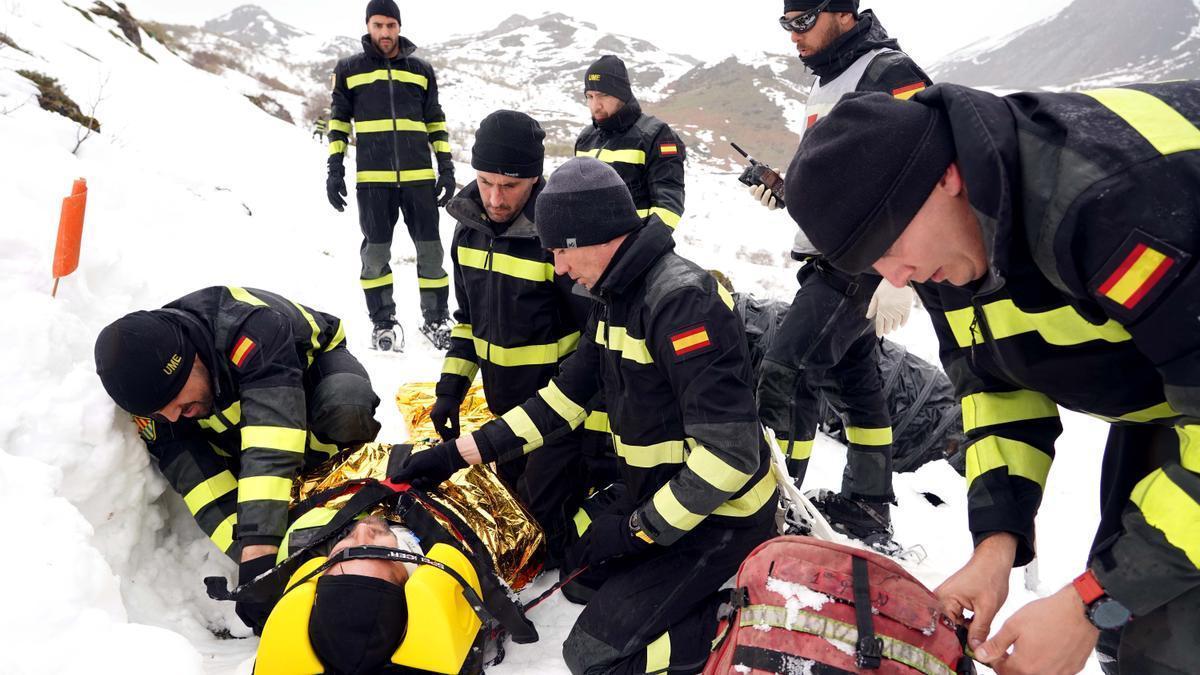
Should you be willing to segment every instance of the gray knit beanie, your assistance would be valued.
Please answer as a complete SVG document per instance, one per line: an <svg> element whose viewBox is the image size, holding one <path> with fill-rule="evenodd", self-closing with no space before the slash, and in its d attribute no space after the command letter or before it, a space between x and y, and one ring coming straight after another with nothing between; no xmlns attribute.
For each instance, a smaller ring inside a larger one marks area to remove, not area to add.
<svg viewBox="0 0 1200 675"><path fill-rule="evenodd" d="M604 162L590 157L577 157L567 161L552 174L538 197L535 208L535 222L543 248L574 248L604 243L641 227L644 221L638 216L629 190L615 170Z"/></svg>

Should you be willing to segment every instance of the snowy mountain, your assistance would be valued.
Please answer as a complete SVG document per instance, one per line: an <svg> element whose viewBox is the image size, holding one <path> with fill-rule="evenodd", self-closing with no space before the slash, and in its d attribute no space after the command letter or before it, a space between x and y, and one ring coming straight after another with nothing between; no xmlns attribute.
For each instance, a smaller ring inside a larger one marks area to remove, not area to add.
<svg viewBox="0 0 1200 675"><path fill-rule="evenodd" d="M933 67L931 74L934 80L1005 89L1077 89L1116 85L1133 82L1200 78L1200 4L1194 0L1076 0L1057 14L1006 36L970 46L948 56Z"/></svg>
<svg viewBox="0 0 1200 675"><path fill-rule="evenodd" d="M192 65L194 53L162 40L161 28L89 1L8 3L0 35L0 144L9 159L0 184L0 291L8 321L0 322L0 536L6 555L0 556L0 673L15 675L78 673L250 675L257 643L227 604L209 600L202 578L237 572L202 534L184 503L153 465L128 416L114 407L95 374L93 343L102 326L131 310L155 307L205 285L230 284L269 289L344 318L349 348L363 361L380 399L381 440L402 442L407 434L392 395L403 383L436 380L444 357L418 337L419 310L415 291L397 286L398 315L410 341L403 355L368 351L370 327L358 281L360 237L355 202L338 214L325 202L325 147L303 130L265 113L245 96L250 77L223 67L214 73ZM723 270L742 292L785 299L795 292L794 268L788 257L794 226L783 213L763 210L731 177L700 161L687 167L688 208L676 234L677 251L707 268ZM1099 461L1106 425L1065 412L1064 429L1038 522L1040 563L1030 573L1014 572L1003 620L1022 604L1059 589L1081 570L1097 514ZM896 476L896 538L928 556L908 568L930 587L941 582L970 556L965 484L946 462ZM530 613L542 640L532 645L507 645L507 658L494 675L566 673L560 645L580 609L556 595ZM50 297L56 214L74 179L83 176L89 188L80 267ZM805 488L838 487L845 462L843 445L819 435ZM937 346L927 315L918 309L896 339L922 358L936 360ZM753 56L709 67L707 73L753 73L775 97L788 93L771 82L792 78L782 62L751 71ZM656 106L688 101L691 86L722 86L721 79L703 80L698 66L653 91ZM396 237L392 266L397 279L415 279L413 244L403 235ZM453 105L484 107L490 92L460 88ZM545 589L552 579L545 577L523 593L526 602ZM717 125L719 95L703 103ZM100 122L86 137L79 112ZM460 162L457 174L468 181L474 172ZM443 239L453 228L447 217L440 223Z"/></svg>
<svg viewBox="0 0 1200 675"><path fill-rule="evenodd" d="M431 44L422 43L419 34L409 36L418 46L417 55L431 62L437 71L442 104L449 118L452 145L459 153L470 147L476 123L493 110L504 108L523 110L540 120L547 132L547 148L550 155L569 156L578 133L589 121L582 97L582 76L588 65L605 53L619 54L628 65L634 91L648 113L660 116L679 132L694 158L730 168L725 162L736 157L724 139L736 139L774 165L785 164L790 157L811 78L796 58L754 53L706 65L689 56L666 53L644 39L599 31L596 26L557 12L531 18L514 14L488 32ZM259 6L244 5L199 27L162 26L169 44L195 64L215 72L227 72L244 83L248 95L267 96L285 106L296 123L311 121L328 106L329 77L336 59L360 51L358 39L323 40L275 19Z"/></svg>

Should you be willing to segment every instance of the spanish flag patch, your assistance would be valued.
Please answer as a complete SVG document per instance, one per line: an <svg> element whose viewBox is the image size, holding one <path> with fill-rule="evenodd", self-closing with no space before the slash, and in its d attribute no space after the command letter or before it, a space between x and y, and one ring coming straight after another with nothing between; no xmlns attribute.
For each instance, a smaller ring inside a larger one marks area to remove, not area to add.
<svg viewBox="0 0 1200 675"><path fill-rule="evenodd" d="M672 156L678 154L678 149L677 144L671 143L673 144L660 144L659 148L659 152L660 156Z"/></svg>
<svg viewBox="0 0 1200 675"><path fill-rule="evenodd" d="M257 347L257 343L246 335L241 335L235 343L230 353L230 358L232 362L236 367L241 368L251 354Z"/></svg>
<svg viewBox="0 0 1200 675"><path fill-rule="evenodd" d="M1146 308L1170 283L1179 273L1188 256L1183 252L1136 229L1093 280L1093 289L1097 296L1114 304L1124 313L1132 317Z"/></svg>
<svg viewBox="0 0 1200 675"><path fill-rule="evenodd" d="M676 357L680 357L700 351L713 345L705 326L702 324L669 336Z"/></svg>
<svg viewBox="0 0 1200 675"><path fill-rule="evenodd" d="M811 114L807 116L806 125L806 129L812 127L818 120L819 116L816 114Z"/></svg>
<svg viewBox="0 0 1200 675"><path fill-rule="evenodd" d="M914 83L897 88L892 90L893 97L904 100L909 99L917 93L925 89L926 85L922 82L919 81Z"/></svg>
<svg viewBox="0 0 1200 675"><path fill-rule="evenodd" d="M140 435L144 440L152 442L156 439L156 427L153 419L136 415L131 415Z"/></svg>

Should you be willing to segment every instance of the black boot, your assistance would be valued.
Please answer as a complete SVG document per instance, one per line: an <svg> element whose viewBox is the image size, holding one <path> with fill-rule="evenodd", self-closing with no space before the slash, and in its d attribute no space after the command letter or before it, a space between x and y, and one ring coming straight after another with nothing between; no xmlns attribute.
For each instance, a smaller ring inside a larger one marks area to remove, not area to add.
<svg viewBox="0 0 1200 675"><path fill-rule="evenodd" d="M874 502L847 496L824 489L809 492L807 496L835 530L862 541L872 548L887 555L895 555L903 549L892 539L893 531L890 520L890 505L887 501Z"/></svg>

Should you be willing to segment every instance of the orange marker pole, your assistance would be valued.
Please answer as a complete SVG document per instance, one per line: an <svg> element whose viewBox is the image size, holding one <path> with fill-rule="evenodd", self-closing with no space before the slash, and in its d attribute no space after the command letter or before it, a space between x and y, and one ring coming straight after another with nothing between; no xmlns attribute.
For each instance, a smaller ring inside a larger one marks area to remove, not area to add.
<svg viewBox="0 0 1200 675"><path fill-rule="evenodd" d="M51 297L55 297L60 278L68 275L78 268L83 224L87 194L86 179L79 178L74 181L71 195L63 199L52 270L54 281Z"/></svg>

